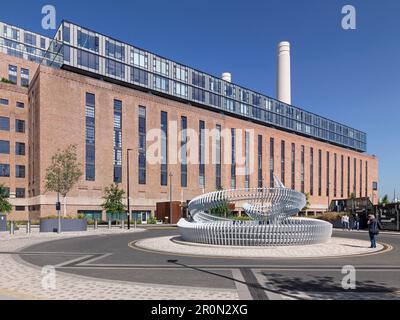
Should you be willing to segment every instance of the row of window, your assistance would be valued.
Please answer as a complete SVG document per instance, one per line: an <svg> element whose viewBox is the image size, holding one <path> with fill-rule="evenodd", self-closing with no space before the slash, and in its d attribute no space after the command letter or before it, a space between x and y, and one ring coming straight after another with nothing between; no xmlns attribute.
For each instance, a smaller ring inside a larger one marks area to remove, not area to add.
<svg viewBox="0 0 400 320"><path fill-rule="evenodd" d="M8 164L1 164L0 162L0 177L10 177L10 165ZM16 165L15 168L15 177L18 178L25 178L25 172L26 174L25 166L21 165Z"/></svg>
<svg viewBox="0 0 400 320"><path fill-rule="evenodd" d="M18 67L13 65L9 65L8 68L8 80L14 84L17 84L18 76ZM29 70L25 68L20 68L20 85L23 87L29 87Z"/></svg>
<svg viewBox="0 0 400 320"><path fill-rule="evenodd" d="M104 61L106 75L159 91L168 93L172 95L230 111L250 118L254 118L287 129L360 150L366 151L366 135L362 132L307 112L298 108L291 106L252 91L230 83L133 47L76 26L78 30L77 37L77 46L70 48L77 51L78 66L91 69L100 73L100 64ZM64 23L64 39L68 38L68 45L72 45L76 42L70 43L70 23ZM105 52L100 54L100 48L105 48ZM67 64L72 62L68 59Z"/></svg>
<svg viewBox="0 0 400 320"><path fill-rule="evenodd" d="M16 188L15 191L15 197L18 198L24 198L26 197L25 192L25 188ZM8 187L4 187L5 192L8 198L9 196L10 198L10 188Z"/></svg>
<svg viewBox="0 0 400 320"><path fill-rule="evenodd" d="M10 131L10 118L0 116L0 131ZM25 120L16 119L15 122L15 132L20 133L25 133Z"/></svg>
<svg viewBox="0 0 400 320"><path fill-rule="evenodd" d="M9 141L1 140L0 141L0 154L10 154L10 143ZM21 156L25 156L25 143L17 142L15 144L15 154Z"/></svg>

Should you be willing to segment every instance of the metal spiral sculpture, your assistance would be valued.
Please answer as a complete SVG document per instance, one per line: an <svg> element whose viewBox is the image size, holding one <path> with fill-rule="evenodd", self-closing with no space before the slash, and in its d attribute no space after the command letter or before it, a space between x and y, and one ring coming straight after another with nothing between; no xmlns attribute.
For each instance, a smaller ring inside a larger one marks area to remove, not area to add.
<svg viewBox="0 0 400 320"><path fill-rule="evenodd" d="M293 217L306 205L306 197L301 193L287 188L275 177L275 188L264 188L229 190L216 191L198 196L189 203L190 220L182 219L178 222L178 228L184 241L206 244L234 246L269 246L313 244L327 242L332 234L332 225L324 221L313 219ZM213 215L211 210L230 203L240 203L246 214L250 217L251 221L237 221Z"/></svg>

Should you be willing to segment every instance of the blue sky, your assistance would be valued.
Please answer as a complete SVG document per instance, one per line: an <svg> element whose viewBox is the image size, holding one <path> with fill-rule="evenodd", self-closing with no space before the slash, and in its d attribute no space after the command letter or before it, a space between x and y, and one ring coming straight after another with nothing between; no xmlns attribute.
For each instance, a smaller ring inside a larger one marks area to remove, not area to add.
<svg viewBox="0 0 400 320"><path fill-rule="evenodd" d="M294 105L368 132L368 153L378 155L380 162L380 195L387 193L392 197L394 188L400 193L400 129L398 125L400 118L400 0L302 0L249 0L245 1L229 0L217 0L191 1L187 0L97 1L3 1L0 11L0 20L51 36L52 32L41 29L41 9L44 4L53 4L57 11L57 24L64 18L98 31L215 75L228 71L232 73L234 82L274 97L276 89L276 46L279 41L286 40L292 43L292 101ZM341 27L341 8L348 3L356 7L357 13L357 29L344 31Z"/></svg>

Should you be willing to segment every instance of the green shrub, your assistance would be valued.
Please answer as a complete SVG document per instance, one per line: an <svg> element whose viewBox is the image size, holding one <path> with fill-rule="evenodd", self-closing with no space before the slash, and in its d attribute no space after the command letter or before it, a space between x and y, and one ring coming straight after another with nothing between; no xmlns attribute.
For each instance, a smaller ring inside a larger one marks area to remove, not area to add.
<svg viewBox="0 0 400 320"><path fill-rule="evenodd" d="M8 84L11 84L15 85L15 83L5 78L1 78L0 82Z"/></svg>
<svg viewBox="0 0 400 320"><path fill-rule="evenodd" d="M252 220L249 216L245 215L241 216L235 216L231 218L235 221L248 221Z"/></svg>
<svg viewBox="0 0 400 320"><path fill-rule="evenodd" d="M151 217L147 219L147 224L154 224L152 225L157 224L157 219L155 217Z"/></svg>
<svg viewBox="0 0 400 320"><path fill-rule="evenodd" d="M321 220L329 222L333 222L336 221L341 220L341 217L347 213L328 212L321 215L319 215L316 217L314 218Z"/></svg>

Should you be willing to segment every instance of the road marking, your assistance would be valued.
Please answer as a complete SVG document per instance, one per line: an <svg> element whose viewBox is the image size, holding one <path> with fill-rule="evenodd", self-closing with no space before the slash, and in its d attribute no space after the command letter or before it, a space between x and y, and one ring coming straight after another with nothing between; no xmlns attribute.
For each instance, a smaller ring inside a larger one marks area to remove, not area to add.
<svg viewBox="0 0 400 320"><path fill-rule="evenodd" d="M235 280L236 279L240 281L235 281L235 284L237 289L238 295L240 300L253 300L253 298L249 290L248 286L244 284L245 280L242 273L239 269L232 269L232 276Z"/></svg>
<svg viewBox="0 0 400 320"><path fill-rule="evenodd" d="M265 291L260 284L254 274L252 270L248 268L240 268L240 272L242 273L244 280L248 285L247 286L251 295L254 300L268 300L269 298L266 293Z"/></svg>

